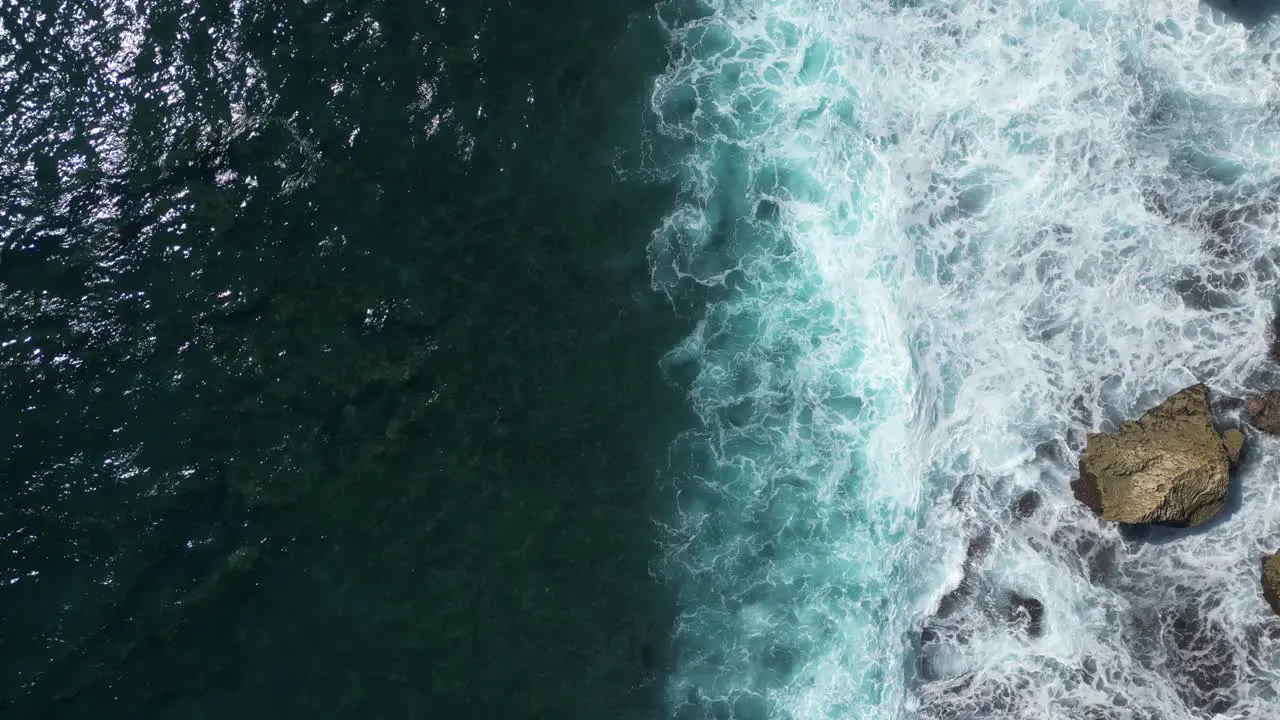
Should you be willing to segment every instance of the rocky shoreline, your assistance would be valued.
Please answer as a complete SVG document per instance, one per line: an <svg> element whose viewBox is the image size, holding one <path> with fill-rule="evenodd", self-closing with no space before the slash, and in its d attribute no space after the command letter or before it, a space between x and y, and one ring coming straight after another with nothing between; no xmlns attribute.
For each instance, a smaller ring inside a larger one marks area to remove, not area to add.
<svg viewBox="0 0 1280 720"><path fill-rule="evenodd" d="M1089 434L1079 465L1079 477L1070 484L1075 498L1105 520L1127 525L1158 525L1195 528L1221 513L1230 485L1230 473L1238 466L1246 445L1245 430L1216 415L1206 385L1198 384L1182 389L1142 415L1137 421L1125 421L1115 431ZM1280 435L1280 390L1271 390L1243 401L1229 399L1217 405L1228 407L1243 406L1242 426L1271 435ZM1265 601L1280 615L1280 549L1263 557L1260 584Z"/></svg>
<svg viewBox="0 0 1280 720"><path fill-rule="evenodd" d="M1221 512L1229 487L1229 471L1243 451L1244 435L1234 428L1220 434L1215 428L1206 385L1199 384L1183 389L1144 414L1139 420L1123 422L1115 432L1090 434L1079 467L1080 477L1071 484L1076 497L1106 520L1130 524L1148 523L1195 527L1202 524Z"/></svg>
<svg viewBox="0 0 1280 720"><path fill-rule="evenodd" d="M1169 548L1185 543L1199 526L1231 523L1240 482L1234 477L1261 435L1280 436L1280 389L1264 389L1241 398L1215 393L1207 384L1197 383L1178 390L1138 417L1073 441L1053 440L1036 447L1035 464L1058 467L1076 499L1105 524L1119 528L1119 537L1098 532L1054 511L1035 488L1010 494L1005 480L978 474L964 477L950 504L963 518L967 544L959 584L943 596L919 632L915 673L920 698L929 718L1021 717L1020 694L990 674L963 669L956 659L994 632L1015 642L1038 642L1053 630L1052 598L1035 589L1003 585L997 567L987 561L1005 543L1024 543L1042 553L1075 559L1088 584L1109 588L1132 602L1129 617L1114 617L1125 647L1176 686L1188 709L1212 715L1231 711L1238 703L1235 690L1245 677L1266 675L1261 648L1280 643L1271 615L1280 616L1280 548L1271 548L1249 564L1257 575L1249 580L1270 610L1239 626L1222 611L1222 597L1205 597L1197 590L1204 579L1174 564L1158 575L1135 571L1144 538L1156 535ZM1094 659L1086 656L1077 668L1063 668L1062 682L1079 687L1104 688ZM1131 705L1103 713L1097 718L1148 717ZM1280 318L1276 316L1268 356L1280 362ZM991 511L993 493L1010 499ZM1043 521L1048 531L1034 530Z"/></svg>

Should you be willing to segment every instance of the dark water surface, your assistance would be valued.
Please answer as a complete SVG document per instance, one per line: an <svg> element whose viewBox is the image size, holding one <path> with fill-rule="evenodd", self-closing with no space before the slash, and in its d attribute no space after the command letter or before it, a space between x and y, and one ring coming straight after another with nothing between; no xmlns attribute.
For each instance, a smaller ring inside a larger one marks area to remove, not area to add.
<svg viewBox="0 0 1280 720"><path fill-rule="evenodd" d="M670 198L667 187L621 181L613 168L638 163L647 79L666 62L662 38L643 2L370 1L352 2L0 0L0 420L8 445L0 469L0 714L10 718L638 718L655 716L669 615L649 576L661 457L673 430L687 424L655 361L684 331L650 292L642 248Z"/></svg>

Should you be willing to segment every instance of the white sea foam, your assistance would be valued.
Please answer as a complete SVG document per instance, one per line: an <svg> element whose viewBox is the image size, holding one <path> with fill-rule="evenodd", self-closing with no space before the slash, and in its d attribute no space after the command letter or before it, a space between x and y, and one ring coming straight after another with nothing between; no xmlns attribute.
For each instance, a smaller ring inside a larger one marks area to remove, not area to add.
<svg viewBox="0 0 1280 720"><path fill-rule="evenodd" d="M1280 177L1280 93L1271 56L1280 34L1265 26L1249 30L1183 0L721 1L663 4L674 58L652 93L659 141L683 150L683 201L656 233L649 252L656 288L703 317L694 333L665 359L672 377L684 377L703 424L672 448L677 491L663 567L679 592L678 660L669 684L672 709L681 718L1136 718L1265 717L1277 715L1279 625L1259 597L1257 565L1262 552L1278 545L1276 442L1253 437L1237 506L1207 528L1126 540L1078 508L1067 487L1082 433L1134 415L1196 380L1230 395L1277 379L1264 353L1277 280L1274 217L1266 203ZM1031 488L1044 502L1028 522L1011 519L1009 505ZM1029 607L1026 597L1044 603L1039 635L1028 632ZM1206 226L1216 209L1242 209L1215 233ZM1035 459L1036 445L1062 439L1058 453Z"/></svg>

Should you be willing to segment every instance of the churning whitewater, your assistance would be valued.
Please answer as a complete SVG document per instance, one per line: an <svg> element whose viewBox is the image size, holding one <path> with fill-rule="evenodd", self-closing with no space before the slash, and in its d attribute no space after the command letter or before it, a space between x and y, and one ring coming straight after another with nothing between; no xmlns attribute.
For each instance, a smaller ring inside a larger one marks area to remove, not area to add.
<svg viewBox="0 0 1280 720"><path fill-rule="evenodd" d="M672 446L676 504L667 522L661 569L680 593L669 701L676 718L1160 719L1280 717L1280 626L1258 591L1258 559L1280 545L1277 442L1254 434L1227 511L1203 528L1123 533L1080 507L1069 490L1086 432L1110 428L1196 381L1228 396L1280 382L1265 350L1280 276L1275 210L1280 179L1280 32L1272 25L1245 26L1188 0L677 0L660 6L673 58L652 93L654 146L677 158L683 199L655 233L649 254L656 288L699 318L695 331L663 360L667 373L686 387L702 423Z"/></svg>

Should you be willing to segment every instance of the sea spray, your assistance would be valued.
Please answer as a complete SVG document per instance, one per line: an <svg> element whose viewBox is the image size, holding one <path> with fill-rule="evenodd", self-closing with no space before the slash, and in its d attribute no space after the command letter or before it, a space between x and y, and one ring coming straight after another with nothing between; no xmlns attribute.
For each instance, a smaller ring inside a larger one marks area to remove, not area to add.
<svg viewBox="0 0 1280 720"><path fill-rule="evenodd" d="M662 567L679 592L678 660L668 684L678 717L799 718L1180 718L1265 716L1280 686L1273 657L1280 624L1267 613L1257 589L1256 558L1280 538L1271 518L1275 441L1255 438L1235 508L1203 531L1136 540L1100 523L1076 504L1067 488L1084 434L1135 415L1196 380L1233 395L1273 377L1264 353L1276 278L1275 212L1264 200L1280 176L1279 89L1269 55L1279 36L1271 27L1248 30L1189 2L775 2L664 3L673 61L655 83L652 106L659 139L687 150L678 169L684 199L655 233L649 252L655 288L702 317L694 333L665 359L671 376L683 378L702 423L672 448L677 493ZM1045 499L1031 522L1011 522L1009 507L1029 489ZM1043 603L1037 634L1016 623L1014 597ZM972 536L986 532L993 538L981 562L965 563ZM963 583L970 599L948 618L939 613ZM1224 224L1214 212L1253 207Z"/></svg>

